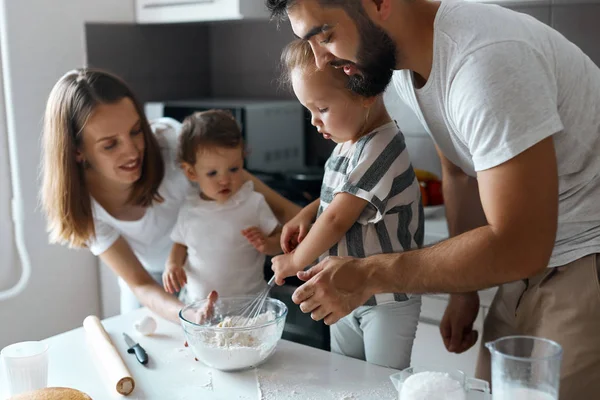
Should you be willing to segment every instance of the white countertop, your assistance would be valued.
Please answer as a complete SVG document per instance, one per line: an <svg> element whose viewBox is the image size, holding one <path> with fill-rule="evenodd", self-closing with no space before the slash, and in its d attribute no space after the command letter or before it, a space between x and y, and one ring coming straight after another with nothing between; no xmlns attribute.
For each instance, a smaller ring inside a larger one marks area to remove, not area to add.
<svg viewBox="0 0 600 400"><path fill-rule="evenodd" d="M131 313L103 320L103 324L135 379L136 389L127 399L146 399L175 400L180 399L227 400L238 399L258 400L279 399L320 400L397 399L397 393L388 377L396 371L287 341L281 340L273 357L257 369L235 373L225 373L206 367L200 362L196 362L189 348L185 348L183 331L179 326L157 318L158 328L157 333L149 338L133 334L133 323L141 317L152 313L145 308ZM113 399L123 397L108 389L99 373L86 344L83 328L79 328L45 340L50 346L49 386L62 386L75 388L87 393L95 400ZM122 338L122 331L127 332L145 348L149 356L148 366L143 366L136 361L135 356L126 353L127 348Z"/></svg>
<svg viewBox="0 0 600 400"><path fill-rule="evenodd" d="M150 399L165 400L188 399L218 400L247 399L257 400L278 399L395 399L397 394L388 376L396 371L283 340L279 343L276 352L267 362L257 369L235 373L224 373L210 368L195 360L191 350L184 346L184 335L180 326L155 317L159 324L155 335L148 337L136 335L133 329L134 322L146 314L152 314L146 309L141 309L128 314L103 320L103 325L129 368L136 383L136 389L127 399ZM76 388L88 394L94 399L110 399L123 397L107 389L87 347L83 329L79 328L45 340L50 345L49 386L62 386ZM149 356L148 366L143 366L137 362L134 355L127 354L127 347L122 337L122 331L127 332L145 348Z"/></svg>

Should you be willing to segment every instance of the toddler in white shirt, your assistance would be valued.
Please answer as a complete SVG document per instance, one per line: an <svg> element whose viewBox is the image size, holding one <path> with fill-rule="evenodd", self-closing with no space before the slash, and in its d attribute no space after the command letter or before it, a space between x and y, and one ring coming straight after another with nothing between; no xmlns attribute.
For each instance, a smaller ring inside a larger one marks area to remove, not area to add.
<svg viewBox="0 0 600 400"><path fill-rule="evenodd" d="M193 114L184 120L178 144L178 161L189 180L198 184L200 191L189 195L180 210L171 238L174 243L163 276L163 283L166 291L173 293L186 286L188 302L205 298L213 289L222 297L248 295L257 293L266 287L263 272L265 254L275 255L280 253L280 229L277 219L260 193L255 192L252 181L244 181L243 168L244 148L240 128L231 114L222 110L211 110Z"/></svg>

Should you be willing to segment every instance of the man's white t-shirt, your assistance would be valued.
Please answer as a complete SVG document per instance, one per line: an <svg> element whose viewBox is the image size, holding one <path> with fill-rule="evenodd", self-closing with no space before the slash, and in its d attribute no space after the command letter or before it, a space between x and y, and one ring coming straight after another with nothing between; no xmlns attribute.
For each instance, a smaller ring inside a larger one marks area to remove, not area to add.
<svg viewBox="0 0 600 400"><path fill-rule="evenodd" d="M188 196L181 209L171 236L172 241L187 246L188 259L186 267L188 301L206 298L211 290L216 290L222 297L256 294L266 287L263 270L266 256L258 252L241 233L242 230L253 226L257 227L267 236L271 235L278 225L278 221L268 205L262 194L255 192L253 183L249 180L232 197L222 204L212 201L203 200L197 192Z"/></svg>
<svg viewBox="0 0 600 400"><path fill-rule="evenodd" d="M109 249L120 236L126 240L134 253L145 269L152 273L161 273L164 269L173 244L169 236L175 224L179 210L186 196L190 193L191 185L176 163L177 138L182 125L177 121L169 118L161 118L150 124L161 149L165 165L165 174L158 191L165 201L161 203L155 202L152 206L147 208L143 217L135 221L124 221L116 219L105 210L99 203L92 199L92 206L95 228L95 238L88 241L88 247L94 255L99 255Z"/></svg>
<svg viewBox="0 0 600 400"><path fill-rule="evenodd" d="M415 112L445 156L471 177L478 172L495 167L511 159L547 137L553 137L557 158L559 178L559 215L557 236L550 266L564 265L589 254L600 252L600 69L576 46L556 31L532 17L494 5L455 1L443 1L437 14L434 25L434 43L433 66L429 80L423 88L415 89L412 72L404 70L394 72L393 83L399 95Z"/></svg>

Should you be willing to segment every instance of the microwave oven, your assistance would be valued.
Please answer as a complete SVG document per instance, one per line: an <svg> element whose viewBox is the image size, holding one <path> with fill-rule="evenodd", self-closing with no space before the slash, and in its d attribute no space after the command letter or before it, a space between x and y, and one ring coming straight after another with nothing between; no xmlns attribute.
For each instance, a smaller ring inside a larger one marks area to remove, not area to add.
<svg viewBox="0 0 600 400"><path fill-rule="evenodd" d="M277 100L267 101L263 100L231 99L198 99L194 100L167 101L163 102L149 102L144 105L146 115L150 119L162 117L171 117L181 122L187 116L199 111L204 111L212 109L223 109L231 112L240 126L247 151L245 166L248 170L271 172L282 172L302 169L306 166L305 159L306 146L305 141L305 127L306 119L303 107L299 102L291 100Z"/></svg>

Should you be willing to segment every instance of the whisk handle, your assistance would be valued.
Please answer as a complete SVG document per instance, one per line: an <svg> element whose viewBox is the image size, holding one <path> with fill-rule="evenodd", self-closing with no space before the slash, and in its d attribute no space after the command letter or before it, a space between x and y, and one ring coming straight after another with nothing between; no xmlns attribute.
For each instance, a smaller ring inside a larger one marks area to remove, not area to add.
<svg viewBox="0 0 600 400"><path fill-rule="evenodd" d="M275 276L273 276L273 278L272 276L268 282L268 286L271 288L275 286Z"/></svg>

